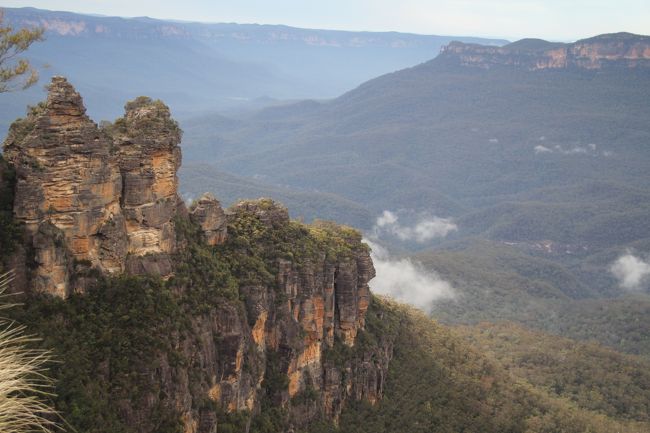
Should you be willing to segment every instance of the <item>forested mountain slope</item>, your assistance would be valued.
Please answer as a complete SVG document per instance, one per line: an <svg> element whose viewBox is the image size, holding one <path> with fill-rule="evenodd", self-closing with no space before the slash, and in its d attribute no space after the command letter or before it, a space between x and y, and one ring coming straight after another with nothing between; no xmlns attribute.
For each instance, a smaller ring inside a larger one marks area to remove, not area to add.
<svg viewBox="0 0 650 433"><path fill-rule="evenodd" d="M438 57L424 64L376 78L330 102L309 101L265 109L250 117L211 122L209 116L188 124L186 160L213 164L216 169L299 190L331 193L357 203L378 217L383 210L414 212L454 218L459 230L450 234L450 241L477 237L512 244L530 252L546 241L559 247L550 249L552 258L577 269L592 292L604 293L612 290L613 279L604 273L602 264L629 248L645 251L650 231L648 224L649 166L650 67L646 56L649 37L626 34L603 35L570 44L554 44L525 40L500 48L458 43L449 44ZM360 226L369 230L375 222L373 217ZM409 248L421 249L429 245L412 244Z"/></svg>
<svg viewBox="0 0 650 433"><path fill-rule="evenodd" d="M206 136L199 138L196 124L189 129L188 160L212 161L234 173L266 176L271 181L338 193L373 207L405 205L399 198L398 190L421 199L412 206L450 212L454 207L436 197L435 192L472 206L481 205L509 195L578 182L601 181L625 182L630 186L645 187L647 155L643 142L648 139L647 118L650 74L648 68L603 67L599 69L570 68L530 70L508 65L496 65L490 68L464 65L449 52L444 53L425 64L377 78L329 103L306 102L279 108L271 108L246 121L214 128ZM317 169L308 178L303 171L309 161L318 161ZM387 191L383 198L374 192Z"/></svg>

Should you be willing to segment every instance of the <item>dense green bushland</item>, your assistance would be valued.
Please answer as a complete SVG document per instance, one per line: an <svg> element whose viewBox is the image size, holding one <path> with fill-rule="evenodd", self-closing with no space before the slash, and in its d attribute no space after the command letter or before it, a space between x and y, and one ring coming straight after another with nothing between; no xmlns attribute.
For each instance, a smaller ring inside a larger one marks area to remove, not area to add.
<svg viewBox="0 0 650 433"><path fill-rule="evenodd" d="M486 321L491 322L507 320L550 333L587 341L594 340L620 351L646 356L650 355L650 297L643 293L626 293L617 289L611 276L602 283L616 290L602 292L594 286L587 285L575 276L589 265L604 269L617 255L616 251L595 258L591 264L578 259L571 263L559 263L543 255L531 254L517 247L497 242L481 240L473 240L455 245L451 244L444 249L419 253L414 256L425 268L437 271L439 275L452 284L457 295L455 299L437 301L432 307L432 316L446 324L475 324Z"/></svg>
<svg viewBox="0 0 650 433"><path fill-rule="evenodd" d="M142 373L156 365L160 351L165 352L178 362L183 360L174 358L173 340L169 337L180 331L185 319L181 308L170 291L161 280L155 278L126 277L102 278L86 294L75 294L65 301L39 294L26 299L24 305L12 312L12 318L28 326L30 332L43 338L42 346L52 350L55 361L50 367L56 383L55 405L69 425L78 431L91 432L123 432L136 431L121 422L118 402L125 399L137 402L144 392L151 392L152 383ZM177 432L177 415L158 409L159 419L151 421L162 432Z"/></svg>
<svg viewBox="0 0 650 433"><path fill-rule="evenodd" d="M593 343L585 343L526 329L518 325L506 322L498 324L483 323L476 326L463 326L455 329L462 335L477 349L489 356L494 358L511 373L556 396L568 398L579 406L611 417L648 422L650 418L650 362L646 359L620 353Z"/></svg>
<svg viewBox="0 0 650 433"><path fill-rule="evenodd" d="M570 393L555 394L549 391L542 381L526 381L515 375L492 356L483 354L484 346L473 348L454 332L432 321L420 312L389 302L375 300L374 307L369 312L368 333L395 336L395 356L390 366L385 398L375 406L361 402L344 411L338 429L325 425L317 426L309 432L428 432L432 431L455 432L461 431L476 432L608 432L612 431L641 432L650 428L649 424L613 420L617 417L646 420L641 411L647 402L643 393L636 394L637 405L631 409L635 416L614 411L602 411L587 399L570 400L564 397ZM609 378L599 378L598 368L583 371L585 384L591 384L591 390L608 390L607 398L612 405L625 405L628 398L619 394L627 380L643 389L646 380L638 380L631 358L621 357L629 368L609 373ZM578 352L574 358L586 363L600 358L587 353L583 360ZM604 350L615 364L618 355ZM557 381L565 380L569 375L558 372ZM556 376L542 375L543 380L552 381ZM503 356L511 356L505 350ZM609 419L604 413L614 416Z"/></svg>
<svg viewBox="0 0 650 433"><path fill-rule="evenodd" d="M86 293L73 295L65 300L34 293L25 295L22 305L6 313L13 319L28 326L28 331L43 338L38 346L51 349L56 360L51 369L57 384L53 402L74 430L92 433L136 432L139 426L123 425L124 405L143 405L148 395L155 395L161 391L152 374L163 362L190 369L190 377L200 375L178 349L179 340L191 338L192 318L206 314L223 304L235 305L245 314L238 288L242 285L259 284L275 287L279 259L292 260L298 267L323 260L334 262L351 257L357 248L367 248L360 242L360 234L352 229L321 221L309 226L297 222L280 221L271 225L265 224L250 213L234 209L236 216L230 219L228 241L223 245L209 247L202 243L199 228L186 219L179 217L175 221L180 249L173 259L176 265L173 277L166 281L154 276L101 276L93 270L82 276L96 279ZM152 409L153 418L148 421L161 433L180 431L179 416L162 396L160 406ZM264 399L262 412L252 422L253 431L266 432L286 423L286 413ZM219 431L240 431L249 423L251 414L227 414L219 408L211 407L219 412ZM262 383L269 398L286 387L288 382L277 372ZM2 227L2 235L6 237L14 226L9 218L9 224ZM273 373L274 355L270 354L266 372ZM259 201L257 205L269 208L276 205L269 201ZM3 259L11 255L11 249L2 250Z"/></svg>

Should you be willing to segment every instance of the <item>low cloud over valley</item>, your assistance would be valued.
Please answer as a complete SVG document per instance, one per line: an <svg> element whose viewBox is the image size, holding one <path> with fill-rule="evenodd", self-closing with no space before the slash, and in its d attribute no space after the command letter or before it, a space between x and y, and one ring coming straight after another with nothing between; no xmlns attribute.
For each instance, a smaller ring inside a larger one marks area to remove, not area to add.
<svg viewBox="0 0 650 433"><path fill-rule="evenodd" d="M396 214L386 209L377 219L376 224L373 230L375 236L379 237L387 235L395 237L402 241L414 241L420 243L424 243L433 239L447 236L450 233L459 229L452 219L436 217L422 217L413 225L403 225Z"/></svg>
<svg viewBox="0 0 650 433"><path fill-rule="evenodd" d="M650 282L650 262L634 255L629 251L617 259L610 267L610 271L617 279L621 288L626 290L635 291L641 290L647 287Z"/></svg>
<svg viewBox="0 0 650 433"><path fill-rule="evenodd" d="M430 312L432 305L436 300L454 298L454 291L450 283L446 282L433 272L423 269L421 265L408 258L393 258L387 250L375 242L366 239L365 242L373 249L371 254L377 275L370 283L371 290L376 294L388 296L426 311Z"/></svg>
<svg viewBox="0 0 650 433"><path fill-rule="evenodd" d="M586 145L576 145L572 147L566 147L559 145L553 145L555 146L539 144L534 147L534 151L536 155L545 154L576 155L585 155L597 157L598 156L609 157L613 155L613 151L603 150L599 149L598 145L594 143L590 143ZM545 137L540 137L540 141L544 141Z"/></svg>

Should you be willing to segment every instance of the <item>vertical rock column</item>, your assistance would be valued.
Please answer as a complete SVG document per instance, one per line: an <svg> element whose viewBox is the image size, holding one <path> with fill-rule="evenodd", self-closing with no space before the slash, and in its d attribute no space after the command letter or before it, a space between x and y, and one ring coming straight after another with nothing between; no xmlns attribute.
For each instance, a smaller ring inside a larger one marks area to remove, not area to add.
<svg viewBox="0 0 650 433"><path fill-rule="evenodd" d="M116 159L111 153L110 141L88 117L80 96L64 77L54 77L50 86L47 101L31 109L27 117L13 123L4 145L5 158L15 167L17 176L14 210L15 218L25 224L27 241L33 249L33 266L32 285L34 289L64 296L71 292L70 272L75 262L96 267L107 272L121 271L126 250L126 240L119 200L122 184Z"/></svg>
<svg viewBox="0 0 650 433"><path fill-rule="evenodd" d="M154 101L146 97L140 97L125 105L126 112L123 118L118 119L114 124L113 135L118 154L119 166L123 179L122 202L122 210L125 217L128 240L128 251L133 259L127 264L128 270L135 273L150 272L165 275L171 271L171 263L166 255L173 252L175 247L175 234L173 222L179 200L177 193L178 183L177 172L181 162L181 153L180 148L181 132L177 124L170 116L169 108L160 101Z"/></svg>
<svg viewBox="0 0 650 433"><path fill-rule="evenodd" d="M205 193L202 197L191 206L189 210L190 219L201 227L201 230L204 242L208 245L213 246L224 243L227 237L227 222L225 213L221 207L220 202L210 193Z"/></svg>

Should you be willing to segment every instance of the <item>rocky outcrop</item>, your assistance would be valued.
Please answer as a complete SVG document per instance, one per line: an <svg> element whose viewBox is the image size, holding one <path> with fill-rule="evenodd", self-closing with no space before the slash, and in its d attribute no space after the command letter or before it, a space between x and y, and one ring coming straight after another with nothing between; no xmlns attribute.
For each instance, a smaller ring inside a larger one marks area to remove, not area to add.
<svg viewBox="0 0 650 433"><path fill-rule="evenodd" d="M4 145L6 159L16 172L13 209L15 219L24 225L26 246L15 256L31 270L27 276L28 291L39 291L62 297L95 283L99 274L156 274L170 279L154 279L161 288L170 289L173 299L164 302L177 316L142 319L140 323L157 324L144 332L152 336L166 323L171 330L139 350L153 355L154 362L139 365L122 379L128 384L137 377L137 392L122 386L110 387L119 419L135 431L154 433L162 419L179 420L187 433L214 433L221 415L261 413L263 399L284 411L287 428L304 427L318 418L336 421L348 400L365 400L375 404L382 396L392 348L390 344L358 345L371 299L368 283L376 274L368 250L357 231L326 222L309 226L290 220L287 208L269 199L241 202L224 212L215 197L206 193L187 210L177 196L177 172L181 161L179 128L162 102L142 97L126 104L126 115L101 129L86 116L81 97L64 78L54 77L46 102L32 109L26 119L15 122ZM93 358L95 375L111 385L114 373L111 359L129 371L121 353L94 349L108 358ZM128 306L120 321L147 315L161 293L142 292L146 301L143 307ZM108 331L91 344L104 344ZM144 278L128 289L139 290ZM220 286L230 283L230 292Z"/></svg>
<svg viewBox="0 0 650 433"><path fill-rule="evenodd" d="M178 205L176 172L180 164L180 130L170 117L168 108L159 101L140 98L128 104L126 115L110 130L115 133L115 139L102 130L88 117L80 95L64 77L53 77L46 101L30 109L27 117L14 123L4 144L5 159L16 169L14 212L15 220L25 224L27 243L34 252L31 280L33 289L64 296L75 290L84 290L83 284L73 282L69 270L78 265L94 268L107 273L119 273L127 268L127 257L137 260L144 256L172 253L175 243L172 219ZM130 268L141 269L148 266L136 263ZM169 271L170 266L164 263L157 268Z"/></svg>
<svg viewBox="0 0 650 433"><path fill-rule="evenodd" d="M31 109L28 117L13 124L4 145L5 158L16 170L14 213L16 219L25 224L29 244L36 252L33 281L34 289L64 295L69 291L70 269L74 263L67 263L66 255L78 262L86 262L106 272L123 271L123 263L115 259L126 255L124 223L120 208L120 197L122 182L115 155L110 151L110 141L87 116L80 96L64 78L56 77L52 81L47 101Z"/></svg>
<svg viewBox="0 0 650 433"><path fill-rule="evenodd" d="M232 218L236 218L236 214L248 214L253 216L259 220L266 227L271 228L281 226L289 223L289 213L287 208L269 198L261 198L261 199L250 201L242 201L236 204L230 212Z"/></svg>
<svg viewBox="0 0 650 433"><path fill-rule="evenodd" d="M602 35L570 44L554 43L532 39L526 39L501 47L487 46L457 42L453 42L442 48L441 57L461 65L488 69L499 66L507 66L530 70L557 69L577 69L596 70L614 68L650 68L650 37L623 33Z"/></svg>
<svg viewBox="0 0 650 433"><path fill-rule="evenodd" d="M276 287L250 286L239 288L245 300L251 340L256 350L265 353L280 353L284 354L279 370L288 377L287 389L278 398L283 405L304 393L314 389L319 393L323 412L327 417L336 420L346 399L351 398L377 401L383 393L383 381L373 379L358 386L351 371L362 367L348 363L338 364L326 361L326 352L353 347L358 331L364 328L364 320L370 299L369 282L376 274L367 248L357 239L345 239L352 248L351 253L340 255L335 262L323 251L301 264L291 260L278 258L277 265ZM262 199L257 201L239 203L230 212L229 218L238 219L245 215L253 216L270 229L290 224L287 209L268 199ZM383 376L389 357L383 355L386 365L378 369L367 369L369 376Z"/></svg>
<svg viewBox="0 0 650 433"><path fill-rule="evenodd" d="M226 216L218 200L211 193L206 193L192 205L189 210L190 219L201 228L204 240L207 244L212 246L221 244L226 241L227 233Z"/></svg>
<svg viewBox="0 0 650 433"><path fill-rule="evenodd" d="M176 122L171 118L169 108L160 101L154 101L146 97L140 97L125 106L126 112L124 117L116 120L112 133L122 180L121 208L125 218L128 241L128 252L136 256L160 253L170 253L174 251L175 240L172 219L176 213L178 184L177 172L181 162L180 140L181 132Z"/></svg>

